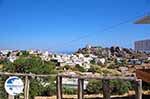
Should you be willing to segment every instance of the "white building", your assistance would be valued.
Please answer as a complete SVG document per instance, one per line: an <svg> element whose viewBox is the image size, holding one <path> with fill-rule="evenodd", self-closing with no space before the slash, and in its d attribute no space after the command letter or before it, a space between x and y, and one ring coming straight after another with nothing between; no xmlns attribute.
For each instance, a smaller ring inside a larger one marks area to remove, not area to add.
<svg viewBox="0 0 150 99"><path fill-rule="evenodd" d="M10 52L12 52L12 50L1 50L0 52L4 55L6 55Z"/></svg>
<svg viewBox="0 0 150 99"><path fill-rule="evenodd" d="M72 88L77 88L78 84L78 79L76 78L62 78L62 84L65 86ZM84 83L84 89L86 89L88 83L89 82L85 80ZM68 72L65 74L70 75L76 75L76 73L72 72Z"/></svg>
<svg viewBox="0 0 150 99"><path fill-rule="evenodd" d="M13 63L17 58L16 56L10 56L9 55L8 60Z"/></svg>

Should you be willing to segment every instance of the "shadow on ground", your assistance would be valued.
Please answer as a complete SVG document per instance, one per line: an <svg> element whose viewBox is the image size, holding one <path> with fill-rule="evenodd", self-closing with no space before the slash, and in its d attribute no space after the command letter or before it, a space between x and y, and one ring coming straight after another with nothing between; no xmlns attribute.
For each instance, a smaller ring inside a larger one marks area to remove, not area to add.
<svg viewBox="0 0 150 99"><path fill-rule="evenodd" d="M134 94L133 96L122 97L118 97L112 98L110 99L135 99L135 98ZM150 99L150 95L142 95L142 99ZM102 98L92 98L95 99L104 99Z"/></svg>
<svg viewBox="0 0 150 99"><path fill-rule="evenodd" d="M135 98L134 94L133 96L120 97L115 97L110 99L135 99ZM150 95L142 95L142 99L150 99ZM99 97L98 97L96 98L84 98L87 99L104 99ZM66 98L69 99L75 99L73 98ZM64 99L65 99L65 98L64 97Z"/></svg>

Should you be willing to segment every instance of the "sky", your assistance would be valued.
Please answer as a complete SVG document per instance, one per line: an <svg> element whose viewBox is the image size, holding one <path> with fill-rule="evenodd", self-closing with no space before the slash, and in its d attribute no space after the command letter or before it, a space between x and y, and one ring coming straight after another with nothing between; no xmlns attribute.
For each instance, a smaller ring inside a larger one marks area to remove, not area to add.
<svg viewBox="0 0 150 99"><path fill-rule="evenodd" d="M146 39L150 39L150 25L138 25L133 23L140 18L146 14L150 11L150 0L0 0L0 49L37 49L55 51L63 51L61 52L70 51L74 51L85 46L87 44L98 46L108 47L113 46L118 46L130 48L134 48L134 41L139 40Z"/></svg>

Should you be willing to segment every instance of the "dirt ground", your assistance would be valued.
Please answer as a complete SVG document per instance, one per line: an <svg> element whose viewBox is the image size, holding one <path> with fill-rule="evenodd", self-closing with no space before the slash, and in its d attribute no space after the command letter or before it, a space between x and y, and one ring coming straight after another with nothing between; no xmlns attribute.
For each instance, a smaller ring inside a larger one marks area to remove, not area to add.
<svg viewBox="0 0 150 99"><path fill-rule="evenodd" d="M120 96L116 97L118 96L114 97L111 97L111 99L135 99L135 96L133 95L129 96L122 96L118 97ZM63 97L65 97L62 99L77 99L77 95L68 95L70 96L66 95L68 96L64 95ZM93 96L95 97L88 96L90 97L86 96L85 97L84 99L103 99L103 97L99 96ZM35 97L35 99L56 99L56 96L51 96L53 97ZM142 99L150 99L150 95L142 95Z"/></svg>

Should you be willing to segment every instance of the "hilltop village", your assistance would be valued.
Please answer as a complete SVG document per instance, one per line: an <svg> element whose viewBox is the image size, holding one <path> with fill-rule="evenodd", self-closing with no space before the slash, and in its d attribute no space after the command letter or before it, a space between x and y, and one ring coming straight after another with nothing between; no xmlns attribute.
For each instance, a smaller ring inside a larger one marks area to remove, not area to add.
<svg viewBox="0 0 150 99"><path fill-rule="evenodd" d="M4 61L9 61L13 63L16 60L23 56L29 56L27 57L34 56L39 57L44 61L49 61L55 63L55 65L57 69L62 68L66 71L67 70L71 71L88 72L95 72L95 74L97 69L93 69L96 68L107 70L110 72L115 72L116 70L116 73L124 75L134 75L135 69L135 67L142 65L149 65L150 61L150 53L143 52L132 50L134 49L123 48L116 46L115 46L108 48L103 48L99 46L92 46L88 45L84 48L80 49L74 53L72 54L56 54L50 53L47 51L41 52L43 51L37 50L25 50L27 51L18 50L14 51L10 50L1 50L0 52L0 56L1 68Z"/></svg>
<svg viewBox="0 0 150 99"><path fill-rule="evenodd" d="M114 46L109 48L105 48L98 46L92 46L88 45L84 48L82 48L71 54L63 54L49 53L48 51L32 50L1 50L0 53L0 72L22 73L37 74L56 74L60 73L72 75L81 74L91 76L95 75L96 76L128 76L135 77L135 71L137 67L145 66L149 66L150 64L150 53L146 52L136 51L132 49L117 47L119 46ZM30 92L31 90L30 98L32 99L36 96L43 96L56 95L56 79L54 78L42 78L38 77L36 78L32 77L30 80ZM111 83L111 90L112 94L122 94L126 93L130 90L132 90L132 86L131 82L125 81L117 81L113 80L109 83ZM84 89L87 95L88 94L97 94L101 93L102 87L102 83L101 81L93 80L86 80L84 83ZM62 82L64 90L64 94L76 94L77 92L77 87L78 81L77 79L69 78L63 78ZM143 87L145 90L149 90L149 84L147 83L143 83ZM3 89L3 83L5 78L1 78L0 88ZM7 96L5 92L1 92L0 94L4 95Z"/></svg>

